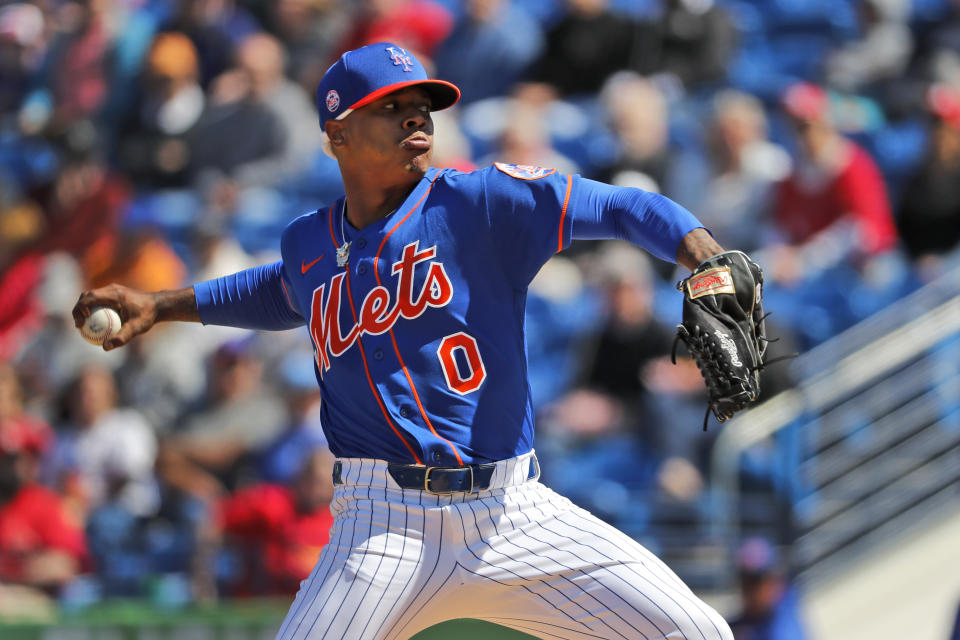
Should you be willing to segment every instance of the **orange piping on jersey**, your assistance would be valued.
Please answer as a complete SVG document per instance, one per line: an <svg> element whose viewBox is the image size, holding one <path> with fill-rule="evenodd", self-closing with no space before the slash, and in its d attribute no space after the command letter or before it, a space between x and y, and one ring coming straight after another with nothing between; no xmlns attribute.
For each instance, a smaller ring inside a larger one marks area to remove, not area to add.
<svg viewBox="0 0 960 640"><path fill-rule="evenodd" d="M328 223L331 239L336 249L339 249L339 245L336 240L333 228L333 224L332 222L334 207L335 205L331 205L328 214Z"/></svg>
<svg viewBox="0 0 960 640"><path fill-rule="evenodd" d="M369 385L374 396L388 425L410 452L417 464L423 464L414 450L402 435L393 423L372 380L369 370L368 364L364 349L362 345L362 341L358 338L357 343L360 350L365 372ZM357 317L353 301L349 278L349 268L346 272L346 285L350 307L353 315L355 326L357 323ZM331 205L328 215L329 228L331 239L335 247L339 249L339 245L336 240L332 221L334 209L334 205Z"/></svg>
<svg viewBox="0 0 960 640"><path fill-rule="evenodd" d="M370 374L367 360L361 339L358 337L357 341L360 351L366 376L372 392L390 428L410 452L417 464L423 464L414 450L396 427L391 419L373 382ZM358 324L358 319L355 309L350 285L349 268L346 272L346 285L349 302L355 325Z"/></svg>
<svg viewBox="0 0 960 640"><path fill-rule="evenodd" d="M447 443L454 455L459 465L464 466L463 461L457 449L453 443L439 435L429 419L407 368L401 357L393 329L392 328L389 332L393 345L402 369L407 379L421 415L432 433L438 438Z"/></svg>
<svg viewBox="0 0 960 640"><path fill-rule="evenodd" d="M565 195L560 218L558 247L557 252L561 252L564 248L563 244L564 230L564 223L572 187L572 175L568 174L568 177Z"/></svg>
<svg viewBox="0 0 960 640"><path fill-rule="evenodd" d="M400 353L393 329L391 328L389 332L396 355L415 399L419 412L433 435L447 444L450 448L460 466L464 464L461 456L453 443L439 435L432 424L423 406L419 395L412 379ZM381 252L391 234L400 226L407 221L412 214L425 199L431 190L434 183L440 176L440 171L433 180L427 190L417 203L409 210L407 214L390 229L379 246L374 262L373 268L378 286L382 286L377 268Z"/></svg>
<svg viewBox="0 0 960 640"><path fill-rule="evenodd" d="M285 295L286 301L289 307L294 311L299 314L301 314L294 305L292 301L292 298L286 286L282 276L281 277L281 283L282 289Z"/></svg>

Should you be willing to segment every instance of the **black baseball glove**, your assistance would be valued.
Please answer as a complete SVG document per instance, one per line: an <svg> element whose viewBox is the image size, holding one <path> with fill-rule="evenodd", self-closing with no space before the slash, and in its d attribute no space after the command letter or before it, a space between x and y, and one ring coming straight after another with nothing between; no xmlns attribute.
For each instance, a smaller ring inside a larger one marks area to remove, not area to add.
<svg viewBox="0 0 960 640"><path fill-rule="evenodd" d="M690 277L678 283L677 288L684 293L682 321L677 328L678 335L674 343L674 363L677 342L683 341L705 380L710 403L703 421L705 430L711 410L720 423L758 399L760 391L759 372L763 367L767 343L762 305L763 276L760 267L741 251L726 251L712 257L700 264Z"/></svg>

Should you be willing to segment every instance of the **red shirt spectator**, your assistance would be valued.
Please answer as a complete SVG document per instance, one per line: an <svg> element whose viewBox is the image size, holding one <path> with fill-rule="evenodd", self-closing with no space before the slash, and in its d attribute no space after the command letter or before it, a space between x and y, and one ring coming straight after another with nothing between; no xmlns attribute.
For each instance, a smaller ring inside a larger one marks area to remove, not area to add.
<svg viewBox="0 0 960 640"><path fill-rule="evenodd" d="M49 425L44 421L25 413L22 413L4 420L0 415L0 452L23 452L39 457L49 449L54 437L53 432Z"/></svg>
<svg viewBox="0 0 960 640"><path fill-rule="evenodd" d="M22 487L6 502L0 505L0 582L7 582L32 584L49 582L46 575L49 571L38 568L39 558L52 552L60 552L67 557L56 563L62 566L63 562L80 567L86 555L86 549L83 529L70 519L59 495L37 484L30 484Z"/></svg>
<svg viewBox="0 0 960 640"><path fill-rule="evenodd" d="M15 470L19 474L17 478L19 485L33 483L36 479L40 460L50 449L54 441L54 432L46 422L25 412L23 404L23 390L13 364L0 360L0 454L7 454L19 456Z"/></svg>
<svg viewBox="0 0 960 640"><path fill-rule="evenodd" d="M783 107L794 127L799 145L800 156L792 174L779 186L774 213L776 223L790 245L824 244L817 242L849 221L853 239L841 239L844 244L853 244L845 250L846 255L869 256L892 248L898 239L888 194L882 175L872 158L861 148L838 132L833 123L829 96L822 88L801 82L789 88L783 97Z"/></svg>
<svg viewBox="0 0 960 640"><path fill-rule="evenodd" d="M810 178L800 169L779 185L775 215L778 226L785 232L791 244L803 244L814 235L847 216L855 223L861 250L867 254L873 254L892 248L897 238L886 188L882 175L871 157L853 142L846 142L840 152L843 156L834 175L825 172Z"/></svg>
<svg viewBox="0 0 960 640"><path fill-rule="evenodd" d="M110 264L122 241L120 229L125 207L130 200L130 189L125 179L110 172L104 164L91 154L66 163L53 182L34 191L33 195L45 210L46 218L45 233L32 248L39 253L62 251L72 254L80 263L86 276L100 272Z"/></svg>
<svg viewBox="0 0 960 640"><path fill-rule="evenodd" d="M39 288L42 282L45 262L43 256L31 252L20 256L5 264L0 256L0 360L16 358L20 351L43 326L45 310L39 294Z"/></svg>
<svg viewBox="0 0 960 640"><path fill-rule="evenodd" d="M452 31L454 23L452 14L442 5L425 0L389 0L379 2L367 3L367 9L356 18L352 28L339 47L340 52L346 51L377 42L395 42L414 51L418 54L432 58L436 48Z"/></svg>
<svg viewBox="0 0 960 640"><path fill-rule="evenodd" d="M291 487L268 484L255 486L238 492L220 503L219 522L222 531L240 552L244 563L243 574L235 588L241 594L289 594L297 589L300 581L308 577L324 545L328 542L333 520L328 504L332 496L331 468L332 458L326 450L310 456Z"/></svg>

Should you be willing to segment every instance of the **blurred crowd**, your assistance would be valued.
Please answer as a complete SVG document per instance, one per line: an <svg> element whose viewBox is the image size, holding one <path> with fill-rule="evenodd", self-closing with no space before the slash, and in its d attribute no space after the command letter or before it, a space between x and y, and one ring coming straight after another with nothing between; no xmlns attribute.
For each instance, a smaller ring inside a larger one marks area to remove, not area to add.
<svg viewBox="0 0 960 640"><path fill-rule="evenodd" d="M953 0L47 0L0 3L0 587L78 607L113 596L142 596L170 604L228 596L293 593L329 535L330 458L318 417L319 402L306 330L269 334L191 325L161 326L117 352L105 353L81 341L69 313L81 289L116 282L148 291L180 287L278 258L279 234L291 219L329 202L343 192L335 162L323 153L314 95L319 78L343 50L386 39L408 47L438 77L459 84L464 96L457 108L437 113L434 165L468 171L495 161L547 166L616 184L660 192L694 211L725 247L745 250L764 267L773 354L805 351L957 265L960 239L960 3ZM623 243L580 242L548 263L534 281L528 301L527 338L546 482L657 548L651 526L663 512L702 518L714 430L701 431L705 400L699 371L682 353L671 363L679 271ZM792 384L788 366L764 372L766 397ZM775 455L756 477L776 487Z"/></svg>

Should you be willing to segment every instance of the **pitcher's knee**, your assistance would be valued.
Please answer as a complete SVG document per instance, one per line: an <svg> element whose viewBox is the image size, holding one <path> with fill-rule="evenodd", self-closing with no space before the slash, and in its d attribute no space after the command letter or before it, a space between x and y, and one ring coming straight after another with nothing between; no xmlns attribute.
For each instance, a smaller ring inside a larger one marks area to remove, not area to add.
<svg viewBox="0 0 960 640"><path fill-rule="evenodd" d="M717 611L705 604L701 603L701 607L695 612L690 615L696 628L692 633L688 633L685 637L688 640L702 639L711 640L733 640L733 634L728 624L724 619Z"/></svg>

